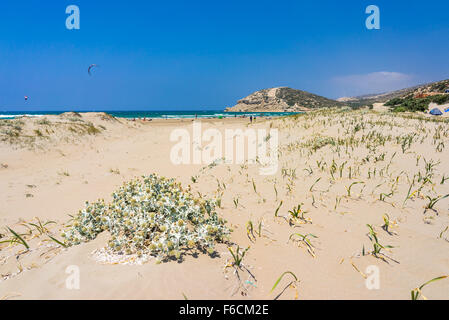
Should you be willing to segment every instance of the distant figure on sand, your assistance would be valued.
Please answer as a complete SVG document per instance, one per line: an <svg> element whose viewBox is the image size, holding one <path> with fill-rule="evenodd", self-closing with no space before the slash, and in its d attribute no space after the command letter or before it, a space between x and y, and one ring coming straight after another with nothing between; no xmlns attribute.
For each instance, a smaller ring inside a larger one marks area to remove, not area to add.
<svg viewBox="0 0 449 320"><path fill-rule="evenodd" d="M250 115L250 123L252 123L253 119L252 115L251 117Z"/></svg>

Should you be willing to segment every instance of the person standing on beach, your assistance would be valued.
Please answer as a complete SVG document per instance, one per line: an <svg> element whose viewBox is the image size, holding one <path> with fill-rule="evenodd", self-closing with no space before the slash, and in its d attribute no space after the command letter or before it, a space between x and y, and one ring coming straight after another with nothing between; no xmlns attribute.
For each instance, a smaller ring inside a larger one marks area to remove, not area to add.
<svg viewBox="0 0 449 320"><path fill-rule="evenodd" d="M252 123L253 118L254 117L250 116L250 123Z"/></svg>

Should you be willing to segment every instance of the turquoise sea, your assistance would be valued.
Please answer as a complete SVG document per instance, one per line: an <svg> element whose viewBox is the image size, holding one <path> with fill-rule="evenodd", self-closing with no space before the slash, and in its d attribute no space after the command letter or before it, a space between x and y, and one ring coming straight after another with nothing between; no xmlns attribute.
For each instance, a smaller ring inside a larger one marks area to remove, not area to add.
<svg viewBox="0 0 449 320"><path fill-rule="evenodd" d="M159 118L166 119L189 118L223 118L247 116L260 117L273 117L291 115L297 113L289 112L227 112L214 110L212 111L110 111L104 110L106 111L94 111L97 112L105 112L115 117L126 118ZM12 119L25 116L32 117L41 117L47 115L57 115L66 111L16 111L12 112L4 111L0 111L0 119Z"/></svg>

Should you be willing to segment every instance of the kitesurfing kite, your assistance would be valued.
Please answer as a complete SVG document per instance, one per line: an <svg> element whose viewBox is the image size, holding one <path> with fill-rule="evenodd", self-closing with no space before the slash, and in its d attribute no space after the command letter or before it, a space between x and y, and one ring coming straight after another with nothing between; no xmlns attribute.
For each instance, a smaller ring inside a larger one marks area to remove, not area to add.
<svg viewBox="0 0 449 320"><path fill-rule="evenodd" d="M91 73L92 68L97 67L97 65L95 64L91 64L88 68L88 73L91 77L92 74Z"/></svg>

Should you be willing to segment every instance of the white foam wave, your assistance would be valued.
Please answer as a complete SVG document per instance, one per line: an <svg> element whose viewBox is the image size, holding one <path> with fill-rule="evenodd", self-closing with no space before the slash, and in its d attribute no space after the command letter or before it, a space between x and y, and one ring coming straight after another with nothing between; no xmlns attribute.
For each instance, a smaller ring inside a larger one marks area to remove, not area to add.
<svg viewBox="0 0 449 320"><path fill-rule="evenodd" d="M2 114L4 115L0 115L0 119L12 119L20 117L41 117L45 115L37 114L12 114L14 115L6 114Z"/></svg>

